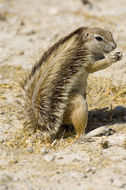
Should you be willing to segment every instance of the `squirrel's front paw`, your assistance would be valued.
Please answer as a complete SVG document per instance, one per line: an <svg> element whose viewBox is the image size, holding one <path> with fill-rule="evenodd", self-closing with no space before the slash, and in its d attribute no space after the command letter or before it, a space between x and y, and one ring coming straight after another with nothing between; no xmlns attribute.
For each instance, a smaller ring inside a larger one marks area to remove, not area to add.
<svg viewBox="0 0 126 190"><path fill-rule="evenodd" d="M113 53L109 54L108 59L109 57L110 62L115 62L121 60L122 56L122 53L120 52L111 52Z"/></svg>

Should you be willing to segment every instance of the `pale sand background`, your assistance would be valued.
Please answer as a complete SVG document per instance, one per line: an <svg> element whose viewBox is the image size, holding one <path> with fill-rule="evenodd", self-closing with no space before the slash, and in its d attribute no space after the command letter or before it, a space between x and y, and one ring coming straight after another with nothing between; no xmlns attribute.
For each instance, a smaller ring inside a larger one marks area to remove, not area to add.
<svg viewBox="0 0 126 190"><path fill-rule="evenodd" d="M126 190L126 114L123 115L123 121L117 122L112 126L117 132L111 136L94 138L92 142L87 142L83 144L68 145L66 142L66 147L62 148L62 142L64 146L66 140L61 141L59 147L55 148L44 148L40 142L41 151L37 152L36 148L33 145L33 139L28 137L25 143L26 148L19 138L15 144L8 141L13 132L22 127L21 122L16 118L15 113L18 108L14 106L14 101L18 96L20 89L18 82L24 75L40 57L44 51L46 49L63 35L67 34L76 28L83 25L88 26L97 26L110 30L113 34L118 45L119 51L123 52L123 59L119 62L115 64L103 71L95 73L95 76L108 78L112 79L112 83L118 86L126 84L126 0L92 0L92 9L87 5L82 4L81 0L0 0L0 96L0 182L0 190L54 190L58 189L67 190L73 189L84 190ZM121 103L118 103L118 106L126 106L126 102L121 99ZM123 112L126 112L125 107Z"/></svg>

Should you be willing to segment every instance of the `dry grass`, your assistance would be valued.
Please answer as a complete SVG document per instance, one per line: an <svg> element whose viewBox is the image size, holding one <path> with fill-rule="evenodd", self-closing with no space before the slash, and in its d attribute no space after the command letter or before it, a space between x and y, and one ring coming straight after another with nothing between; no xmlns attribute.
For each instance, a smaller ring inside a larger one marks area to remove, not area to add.
<svg viewBox="0 0 126 190"><path fill-rule="evenodd" d="M112 80L111 79L107 79L94 77L95 78L90 77L88 83L88 88L87 93L88 91L88 101L89 109L99 109L107 107L114 108L116 106L122 105L126 105L126 86L124 85L117 85L113 84Z"/></svg>
<svg viewBox="0 0 126 190"><path fill-rule="evenodd" d="M44 138L41 131L37 130L35 134L28 131L24 131L22 127L22 121L18 121L18 115L19 107L15 103L15 99L20 98L20 87L19 82L23 76L28 73L20 67L1 66L0 74L2 77L2 81L0 85L0 94L1 110L6 116L4 122L9 124L10 122L13 126L14 130L10 134L7 130L8 135L8 139L4 145L8 148L17 149L22 149L25 151L38 153L44 145L48 148L59 149L64 148L69 145L69 143L74 140L74 135L73 130L67 131L67 139L63 139L56 141L52 143L48 138ZM103 122L107 124L111 122L116 121L121 118L121 122L122 121L126 111L126 109L122 110L113 109L117 106L126 106L126 89L125 85L121 86L114 85L110 79L99 78L95 77L90 77L88 81L88 88L87 90L88 94L87 98L90 112L89 115L89 127L93 123L97 124L97 126ZM11 115L17 116L13 121L10 117ZM90 113L94 114L90 119ZM10 102L9 96L12 100ZM100 118L98 117L100 113ZM125 131L123 127L122 130ZM116 116L120 116L119 118Z"/></svg>

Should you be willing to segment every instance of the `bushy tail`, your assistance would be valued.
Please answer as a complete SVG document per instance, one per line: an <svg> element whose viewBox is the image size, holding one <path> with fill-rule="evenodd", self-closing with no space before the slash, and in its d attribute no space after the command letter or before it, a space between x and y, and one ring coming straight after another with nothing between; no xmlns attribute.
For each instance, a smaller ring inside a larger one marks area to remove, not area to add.
<svg viewBox="0 0 126 190"><path fill-rule="evenodd" d="M84 64L88 61L85 60L87 56L87 51L84 49L82 49L83 38L82 33L87 28L80 28L75 31L64 38L60 40L46 52L40 60L34 67L29 75L25 80L23 84L24 98L24 105L27 124L32 126L35 128L39 126L43 129L49 131L50 134L53 134L57 132L59 128L62 123L64 112L68 101L69 95L78 77L83 71L86 66L88 66Z"/></svg>

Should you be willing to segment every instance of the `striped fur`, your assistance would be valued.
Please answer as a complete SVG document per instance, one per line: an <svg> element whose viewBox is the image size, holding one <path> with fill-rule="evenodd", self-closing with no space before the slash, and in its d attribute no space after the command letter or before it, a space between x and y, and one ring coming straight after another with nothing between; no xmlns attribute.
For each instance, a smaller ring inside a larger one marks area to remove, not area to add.
<svg viewBox="0 0 126 190"><path fill-rule="evenodd" d="M68 100L70 92L82 70L87 66L87 57L86 59L88 53L86 49L82 49L83 45L83 32L88 28L81 27L73 32L67 36L61 39L55 44L45 53L37 64L33 68L29 76L24 81L23 85L25 100L24 99L25 104L24 106L28 123L34 127L41 126L42 129L48 130L50 134L58 132L59 127L62 123L63 116Z"/></svg>
<svg viewBox="0 0 126 190"><path fill-rule="evenodd" d="M91 55L89 51L84 45L86 40L84 37L85 31L89 28L85 27L81 27L76 30L65 37L61 39L45 52L38 63L34 66L29 76L25 79L23 84L22 84L24 92L24 108L26 120L28 125L32 126L33 128L40 127L44 130L48 131L51 135L56 134L63 120L63 116L68 102L70 93L75 85L79 77L85 69L90 63L92 59Z"/></svg>

